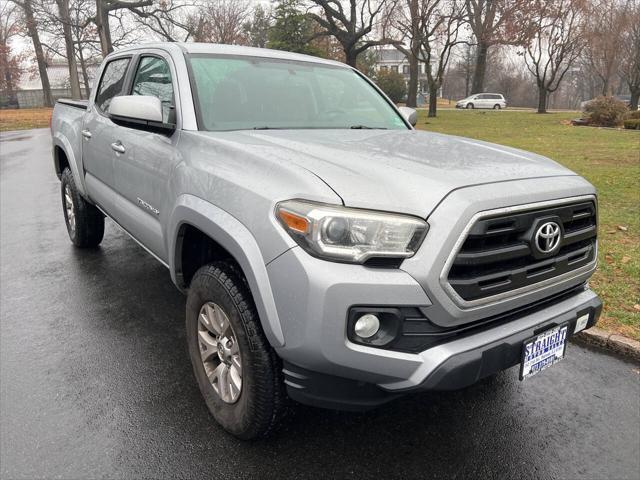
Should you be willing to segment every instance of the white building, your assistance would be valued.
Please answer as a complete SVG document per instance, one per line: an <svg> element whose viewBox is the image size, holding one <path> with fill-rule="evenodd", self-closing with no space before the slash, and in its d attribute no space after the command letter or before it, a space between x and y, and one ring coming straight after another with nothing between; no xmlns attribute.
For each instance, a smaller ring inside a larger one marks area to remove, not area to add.
<svg viewBox="0 0 640 480"><path fill-rule="evenodd" d="M390 70L395 71L403 75L408 87L409 77L409 61L402 52L395 48L386 46L376 50L377 58L375 69L376 71L385 70ZM418 92L423 98L418 100L418 104L425 103L424 99L428 94L428 85L426 71L426 62L419 61Z"/></svg>
<svg viewBox="0 0 640 480"><path fill-rule="evenodd" d="M55 60L48 62L47 71L51 89L61 89L70 88L69 68L66 60ZM41 90L42 86L39 74L37 72L37 66L33 64L32 69L35 73L31 74L25 73L20 79L17 86L19 90ZM87 74L89 78L90 88L101 65L98 63L87 65ZM82 72L78 65L78 74L81 86L84 86Z"/></svg>

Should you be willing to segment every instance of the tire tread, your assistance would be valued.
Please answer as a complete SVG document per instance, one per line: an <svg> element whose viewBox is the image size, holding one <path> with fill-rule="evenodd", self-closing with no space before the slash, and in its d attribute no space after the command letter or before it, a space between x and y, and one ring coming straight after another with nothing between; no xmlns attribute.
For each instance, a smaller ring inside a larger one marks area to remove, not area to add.
<svg viewBox="0 0 640 480"><path fill-rule="evenodd" d="M251 419L251 424L247 431L240 434L234 433L237 437L245 439L253 439L268 436L279 424L285 414L286 398L283 379L281 361L266 339L259 320L251 294L241 273L233 266L226 262L215 262L201 267L194 276L192 284L207 289L209 282L216 282L223 287L232 300L238 311L252 353L249 357L252 362L249 367L252 372L265 370L271 374L267 377L260 375L253 375L253 381L256 391L254 402L250 403L252 410L247 414Z"/></svg>

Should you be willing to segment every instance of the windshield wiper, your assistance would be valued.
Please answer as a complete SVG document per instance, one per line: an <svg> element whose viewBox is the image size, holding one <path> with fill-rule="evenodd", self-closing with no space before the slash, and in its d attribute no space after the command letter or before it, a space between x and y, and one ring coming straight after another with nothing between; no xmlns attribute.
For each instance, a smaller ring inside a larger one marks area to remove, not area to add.
<svg viewBox="0 0 640 480"><path fill-rule="evenodd" d="M375 129L386 130L386 128L384 127L374 127L363 125L355 125L348 127L351 129Z"/></svg>

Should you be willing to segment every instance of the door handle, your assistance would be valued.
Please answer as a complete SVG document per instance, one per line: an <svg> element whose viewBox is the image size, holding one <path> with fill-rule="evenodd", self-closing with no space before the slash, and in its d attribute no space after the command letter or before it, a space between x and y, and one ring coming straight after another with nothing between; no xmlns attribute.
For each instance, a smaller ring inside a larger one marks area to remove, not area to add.
<svg viewBox="0 0 640 480"><path fill-rule="evenodd" d="M92 136L91 132L89 130L85 129L81 131L81 133L83 137L87 138L85 139L90 139Z"/></svg>
<svg viewBox="0 0 640 480"><path fill-rule="evenodd" d="M123 154L127 151L120 141L116 141L118 142L111 143L111 149L118 153Z"/></svg>

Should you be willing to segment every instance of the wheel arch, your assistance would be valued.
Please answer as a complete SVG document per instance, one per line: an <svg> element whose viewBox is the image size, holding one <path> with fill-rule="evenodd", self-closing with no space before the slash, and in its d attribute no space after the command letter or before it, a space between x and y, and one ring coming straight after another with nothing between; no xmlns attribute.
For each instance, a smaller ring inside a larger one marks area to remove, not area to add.
<svg viewBox="0 0 640 480"><path fill-rule="evenodd" d="M53 149L54 165L57 177L60 179L65 168L70 167L68 158L65 152L62 147L58 145L54 145Z"/></svg>
<svg viewBox="0 0 640 480"><path fill-rule="evenodd" d="M170 243L168 248L172 280L183 291L188 290L190 281L197 268L211 261L220 260L232 261L240 270L247 282L267 338L273 347L284 347L284 337L280 323L264 259L256 240L249 230L238 220L227 212L206 201L191 195L181 195L169 219L168 228ZM193 241L198 242L194 247Z"/></svg>
<svg viewBox="0 0 640 480"><path fill-rule="evenodd" d="M87 195L83 176L81 173L78 160L75 155L72 147L67 138L58 133L54 133L53 140L53 158L55 171L59 180L65 167L69 167L74 177L77 189L83 197L87 198Z"/></svg>

